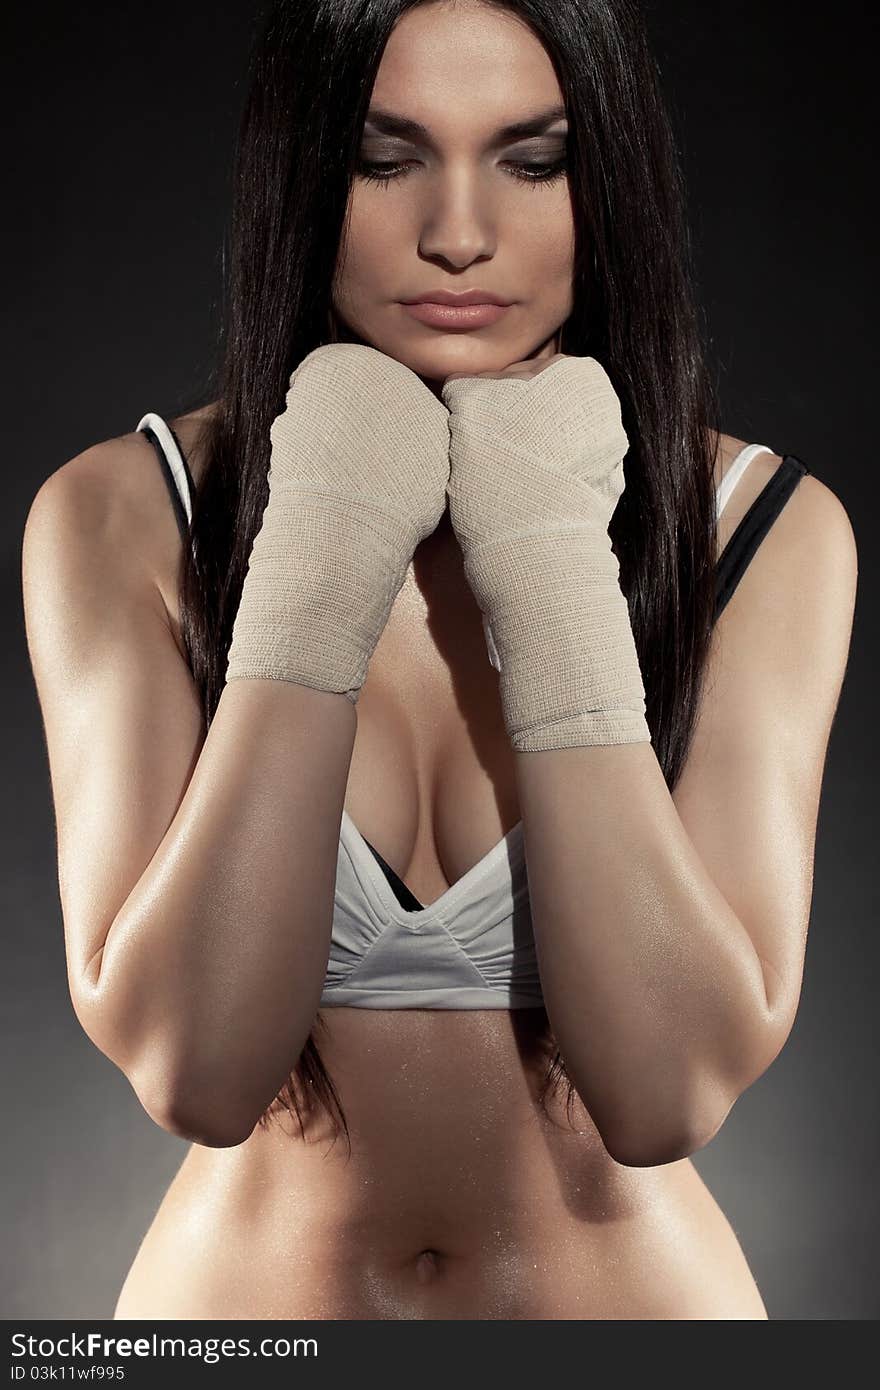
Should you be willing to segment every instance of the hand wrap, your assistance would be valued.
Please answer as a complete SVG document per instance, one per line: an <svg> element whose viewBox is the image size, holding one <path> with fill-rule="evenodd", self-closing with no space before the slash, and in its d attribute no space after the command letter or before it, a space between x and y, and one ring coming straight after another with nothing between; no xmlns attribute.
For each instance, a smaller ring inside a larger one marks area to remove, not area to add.
<svg viewBox="0 0 880 1390"><path fill-rule="evenodd" d="M309 352L292 374L284 411L271 424L270 495L252 548L229 650L226 680L268 677L344 694L356 704L372 656L417 544L435 529L446 506L449 436L447 410L415 373L398 361L367 345L333 342Z"/></svg>
<svg viewBox="0 0 880 1390"><path fill-rule="evenodd" d="M573 746L650 742L643 683L625 597L619 586L619 563L611 547L608 526L624 486L623 458L628 446L617 397L603 368L594 358L564 356L529 378L458 377L445 383L441 395L450 412L449 514L463 554L466 577L485 618L496 652L505 725L515 751L535 751Z"/></svg>

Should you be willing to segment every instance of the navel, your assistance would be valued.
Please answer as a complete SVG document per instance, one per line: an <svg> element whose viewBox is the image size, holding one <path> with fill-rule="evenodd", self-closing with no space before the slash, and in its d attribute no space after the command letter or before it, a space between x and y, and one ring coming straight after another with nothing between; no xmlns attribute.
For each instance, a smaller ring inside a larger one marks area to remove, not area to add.
<svg viewBox="0 0 880 1390"><path fill-rule="evenodd" d="M423 1284L432 1283L439 1275L441 1266L442 1256L438 1251L431 1249L424 1249L418 1253L415 1259L415 1270L418 1281Z"/></svg>

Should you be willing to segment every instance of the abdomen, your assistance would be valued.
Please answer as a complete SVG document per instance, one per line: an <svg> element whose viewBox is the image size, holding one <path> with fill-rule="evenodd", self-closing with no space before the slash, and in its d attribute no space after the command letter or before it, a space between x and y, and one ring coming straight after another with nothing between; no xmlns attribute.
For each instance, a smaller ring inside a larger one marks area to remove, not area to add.
<svg viewBox="0 0 880 1390"><path fill-rule="evenodd" d="M353 1149L322 1122L302 1140L293 1120L281 1128L258 1129L234 1150L192 1147L157 1213L125 1281L113 1316L120 1319L764 1319L768 1314L731 1227L689 1160L651 1169L625 1168L611 1160L579 1100L567 1125L562 1091L545 1112L534 1099L539 1068L525 1060L508 1012L392 1011L337 1009L331 1012L332 1039L320 1049L345 1108Z"/></svg>

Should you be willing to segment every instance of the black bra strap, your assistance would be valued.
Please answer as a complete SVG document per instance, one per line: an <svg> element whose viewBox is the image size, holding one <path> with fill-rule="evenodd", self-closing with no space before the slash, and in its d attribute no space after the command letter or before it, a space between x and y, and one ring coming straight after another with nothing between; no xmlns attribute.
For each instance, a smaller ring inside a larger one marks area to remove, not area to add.
<svg viewBox="0 0 880 1390"><path fill-rule="evenodd" d="M810 471L806 464L794 455L786 454L776 471L743 516L719 558L716 573L716 589L715 622L725 608L761 542L803 476Z"/></svg>

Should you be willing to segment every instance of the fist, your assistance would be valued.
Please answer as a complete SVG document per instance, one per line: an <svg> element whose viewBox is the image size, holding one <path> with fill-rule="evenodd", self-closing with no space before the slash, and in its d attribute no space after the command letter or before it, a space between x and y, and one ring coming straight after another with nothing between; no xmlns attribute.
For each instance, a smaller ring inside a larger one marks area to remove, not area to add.
<svg viewBox="0 0 880 1390"><path fill-rule="evenodd" d="M441 395L450 412L450 516L463 546L513 534L543 523L564 527L588 519L606 529L624 487L623 459L630 445L622 423L620 403L604 367L594 358L556 354L552 359L518 364L505 372L472 376L454 375L446 379Z"/></svg>
<svg viewBox="0 0 880 1390"><path fill-rule="evenodd" d="M376 505L413 525L413 545L435 529L445 509L449 464L448 411L421 379L403 363L366 344L334 343L322 345L306 355L291 375L284 409L271 424L270 488L289 485L324 489Z"/></svg>

